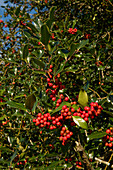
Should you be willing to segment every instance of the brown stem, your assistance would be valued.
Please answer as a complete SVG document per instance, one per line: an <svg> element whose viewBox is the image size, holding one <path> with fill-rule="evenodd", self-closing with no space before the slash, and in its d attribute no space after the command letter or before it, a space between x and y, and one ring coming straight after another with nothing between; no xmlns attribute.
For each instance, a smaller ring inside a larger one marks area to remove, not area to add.
<svg viewBox="0 0 113 170"><path fill-rule="evenodd" d="M78 136L78 141L76 141L76 147L77 145L76 150L77 153L78 151L83 161L84 169L87 170L94 170L94 169L90 163L88 159L88 157L85 151L83 146L81 145L79 137Z"/></svg>

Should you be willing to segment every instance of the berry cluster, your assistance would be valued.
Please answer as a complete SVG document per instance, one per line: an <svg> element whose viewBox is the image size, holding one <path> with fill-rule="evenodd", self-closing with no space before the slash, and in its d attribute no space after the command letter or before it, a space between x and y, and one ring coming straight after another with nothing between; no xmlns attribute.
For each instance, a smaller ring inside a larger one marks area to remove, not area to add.
<svg viewBox="0 0 113 170"><path fill-rule="evenodd" d="M23 161L19 161L20 155L18 155L14 158L14 162L17 163L18 167L20 165L25 165L26 164L28 160L26 159Z"/></svg>
<svg viewBox="0 0 113 170"><path fill-rule="evenodd" d="M92 119L96 116L98 116L103 108L96 102L92 102L88 108L88 106L84 107L84 110L81 110L80 106L76 111L75 107L76 103L75 99L72 99L73 102L70 103L69 106L65 105L63 105L61 110L59 111L59 115L55 114L57 115L52 116L48 113L42 114L43 113L38 113L35 119L33 119L34 124L40 128L42 128L44 127L51 130L58 128L61 130L59 140L62 141L62 145L64 145L68 142L70 138L73 134L73 132L69 131L64 125L68 122L71 126L75 126L76 125L74 121L72 116L78 116L82 118L87 122L89 117ZM55 76L55 82L53 79L53 69L52 71L53 66L51 64L48 70L48 72L47 84L48 86L46 92L52 101L56 101L55 103L56 105L55 109L60 106L62 102L69 102L69 97L62 95L64 94L57 95L59 90L60 89L64 89L65 87L59 79L60 75L59 73L57 76L56 78ZM56 100L56 95L58 99ZM59 99L58 97L59 95Z"/></svg>
<svg viewBox="0 0 113 170"><path fill-rule="evenodd" d="M5 125L10 121L8 120L6 121L4 121L1 123L0 124L1 127Z"/></svg>
<svg viewBox="0 0 113 170"><path fill-rule="evenodd" d="M108 148L112 148L113 146L113 127L110 127L110 129L107 129L106 132L108 135L105 136L103 140L105 141L105 146L110 147Z"/></svg>
<svg viewBox="0 0 113 170"><path fill-rule="evenodd" d="M74 133L70 131L67 129L66 131L66 127L62 127L62 129L60 133L61 136L59 138L60 141L62 141L62 145L66 145L65 144L68 139L70 139L70 138L73 134Z"/></svg>
<svg viewBox="0 0 113 170"><path fill-rule="evenodd" d="M18 165L25 165L27 162L27 160L23 161L21 161L16 164Z"/></svg>
<svg viewBox="0 0 113 170"><path fill-rule="evenodd" d="M82 163L78 161L76 161L76 167L81 169L82 167L81 168L82 164Z"/></svg>
<svg viewBox="0 0 113 170"><path fill-rule="evenodd" d="M53 71L52 69L53 67L51 64L48 71L49 78L48 76L47 81L48 87L46 91L46 92L52 100L53 101L57 100L56 99L56 97L55 97L58 93L59 88L61 90L65 88L65 85L62 85L62 83L63 82L59 81L58 77L59 79L60 75L59 73L56 77L55 75L55 83L53 80L53 73L52 75Z"/></svg>
<svg viewBox="0 0 113 170"><path fill-rule="evenodd" d="M43 115L40 113L39 112L36 119L33 119L33 121L37 127L38 125L40 129L41 128L46 127L48 129L52 130L57 128L58 127L62 126L62 123L59 121L63 119L63 117L61 116L58 117L58 115L52 117L50 114L50 113L43 114Z"/></svg>
<svg viewBox="0 0 113 170"><path fill-rule="evenodd" d="M80 107L79 109L78 107L77 112L74 113L73 116L79 116L85 120L87 123L88 121L89 116L91 119L94 119L94 117L100 115L102 110L103 109L101 105L97 105L99 104L96 102L92 102L91 101L90 106L91 107L85 106L83 112Z"/></svg>
<svg viewBox="0 0 113 170"><path fill-rule="evenodd" d="M71 28L69 28L68 32L71 34L75 34L77 31L76 27L75 29Z"/></svg>

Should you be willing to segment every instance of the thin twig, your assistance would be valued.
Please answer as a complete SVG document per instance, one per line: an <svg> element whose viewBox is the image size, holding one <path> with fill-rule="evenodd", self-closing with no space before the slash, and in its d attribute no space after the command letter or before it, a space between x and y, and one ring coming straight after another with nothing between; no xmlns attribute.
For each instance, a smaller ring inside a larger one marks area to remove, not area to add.
<svg viewBox="0 0 113 170"><path fill-rule="evenodd" d="M100 95L94 90L90 88L88 89L92 91L96 94L97 94L97 96L101 99Z"/></svg>

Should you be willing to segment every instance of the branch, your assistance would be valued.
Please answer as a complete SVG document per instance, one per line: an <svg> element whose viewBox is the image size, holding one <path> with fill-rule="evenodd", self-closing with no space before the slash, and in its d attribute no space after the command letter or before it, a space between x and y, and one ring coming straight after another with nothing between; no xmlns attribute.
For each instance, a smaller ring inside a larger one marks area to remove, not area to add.
<svg viewBox="0 0 113 170"><path fill-rule="evenodd" d="M81 145L79 137L78 138L78 143L77 141L75 142L77 147L76 148L76 152L79 152L81 157L83 161L84 168L88 170L94 170L94 169L90 163L88 159L88 157L85 151L83 146Z"/></svg>

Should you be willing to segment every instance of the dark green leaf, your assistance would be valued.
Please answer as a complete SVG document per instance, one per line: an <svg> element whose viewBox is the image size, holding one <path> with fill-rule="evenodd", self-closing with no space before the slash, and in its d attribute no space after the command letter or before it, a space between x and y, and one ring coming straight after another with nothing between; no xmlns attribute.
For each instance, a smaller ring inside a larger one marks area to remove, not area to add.
<svg viewBox="0 0 113 170"><path fill-rule="evenodd" d="M16 8L15 15L18 16L20 12L21 4L20 6Z"/></svg>
<svg viewBox="0 0 113 170"><path fill-rule="evenodd" d="M24 30L24 34L29 40L31 38L31 34L26 30Z"/></svg>
<svg viewBox="0 0 113 170"><path fill-rule="evenodd" d="M27 23L27 26L30 27L33 33L37 33L38 31L36 27L32 24L31 23Z"/></svg>
<svg viewBox="0 0 113 170"><path fill-rule="evenodd" d="M28 49L28 45L25 45L23 49L23 54L22 52L23 56L22 54L24 60L26 60L28 56L29 52Z"/></svg>
<svg viewBox="0 0 113 170"><path fill-rule="evenodd" d="M107 134L106 132L93 132L92 134L88 135L88 141L95 139L101 138Z"/></svg>
<svg viewBox="0 0 113 170"><path fill-rule="evenodd" d="M41 42L45 45L47 46L48 43L50 38L50 34L48 26L45 24L44 23L41 27Z"/></svg>
<svg viewBox="0 0 113 170"><path fill-rule="evenodd" d="M43 68L45 68L45 63L40 60L36 58L33 58L32 56L31 63L33 60L34 63Z"/></svg>
<svg viewBox="0 0 113 170"><path fill-rule="evenodd" d="M55 73L54 77L61 72L62 72L65 65L65 63L64 61L61 65L59 70Z"/></svg>
<svg viewBox="0 0 113 170"><path fill-rule="evenodd" d="M32 111L33 112L35 113L35 110L38 103L38 99L36 97L36 101L33 106Z"/></svg>
<svg viewBox="0 0 113 170"><path fill-rule="evenodd" d="M72 116L74 122L80 127L84 129L88 129L88 126L85 120L82 118L78 116Z"/></svg>
<svg viewBox="0 0 113 170"><path fill-rule="evenodd" d="M23 104L14 102L12 101L8 101L6 102L10 107L20 109L26 111L26 109Z"/></svg>
<svg viewBox="0 0 113 170"><path fill-rule="evenodd" d="M70 52L69 52L68 56L72 56L77 48L76 49L76 44L72 43L74 44L71 44Z"/></svg>
<svg viewBox="0 0 113 170"><path fill-rule="evenodd" d="M54 5L52 8L51 6L50 13L50 20L54 21L55 17L54 18L54 14L56 7Z"/></svg>
<svg viewBox="0 0 113 170"><path fill-rule="evenodd" d="M82 40L78 46L77 48L78 50L86 45L89 41L89 39L85 40Z"/></svg>
<svg viewBox="0 0 113 170"><path fill-rule="evenodd" d="M10 163L10 165L12 161L13 161L17 154L17 150L15 150L15 151L11 157Z"/></svg>
<svg viewBox="0 0 113 170"><path fill-rule="evenodd" d="M29 95L27 99L26 98L25 106L27 109L32 110L33 107L35 102L36 102L36 98L34 94L30 94L32 95Z"/></svg>

